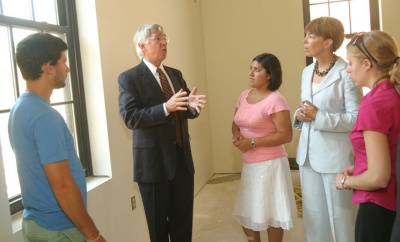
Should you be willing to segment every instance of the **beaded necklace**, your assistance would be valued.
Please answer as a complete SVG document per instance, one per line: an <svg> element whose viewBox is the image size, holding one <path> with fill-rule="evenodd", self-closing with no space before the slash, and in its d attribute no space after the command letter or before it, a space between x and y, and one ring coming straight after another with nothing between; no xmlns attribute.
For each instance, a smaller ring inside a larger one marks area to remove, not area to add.
<svg viewBox="0 0 400 242"><path fill-rule="evenodd" d="M317 60L314 67L314 73L319 76L322 77L328 74L328 73L332 68L335 64L335 63L338 59L338 56L334 55L334 57L332 61L331 61L329 66L326 70L321 72L318 69L318 67L319 65Z"/></svg>

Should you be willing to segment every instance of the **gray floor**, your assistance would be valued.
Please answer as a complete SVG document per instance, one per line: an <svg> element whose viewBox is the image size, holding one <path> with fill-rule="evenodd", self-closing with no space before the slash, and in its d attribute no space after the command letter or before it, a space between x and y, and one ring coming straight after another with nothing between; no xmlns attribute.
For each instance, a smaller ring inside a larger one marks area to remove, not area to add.
<svg viewBox="0 0 400 242"><path fill-rule="evenodd" d="M240 174L215 174L210 180L196 196L194 202L194 214L193 237L193 242L247 242L246 238L240 226L232 216L233 206L237 187L240 181ZM284 242L305 242L302 222L302 218L297 218L294 223L294 227L284 233ZM298 171L292 171L292 180L294 184L299 184ZM262 241L268 241L266 231L261 232Z"/></svg>

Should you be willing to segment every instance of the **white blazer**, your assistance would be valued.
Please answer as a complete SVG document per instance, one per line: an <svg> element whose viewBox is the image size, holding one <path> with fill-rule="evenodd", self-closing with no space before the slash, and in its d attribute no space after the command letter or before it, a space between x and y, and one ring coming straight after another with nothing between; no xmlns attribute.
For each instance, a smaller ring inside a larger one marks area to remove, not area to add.
<svg viewBox="0 0 400 242"><path fill-rule="evenodd" d="M301 93L301 101L307 100L314 104L318 109L315 120L311 122L301 122L296 119L296 114L299 109L295 111L294 122L294 128L301 130L300 138L297 150L297 162L301 167L305 162L308 155L311 166L315 171L322 173L338 173L354 163L353 152L349 137L349 134L356 120L362 94L361 90L355 86L346 70L347 63L340 57L333 67L322 81L313 94L312 89L312 83L314 63L304 68L302 76Z"/></svg>

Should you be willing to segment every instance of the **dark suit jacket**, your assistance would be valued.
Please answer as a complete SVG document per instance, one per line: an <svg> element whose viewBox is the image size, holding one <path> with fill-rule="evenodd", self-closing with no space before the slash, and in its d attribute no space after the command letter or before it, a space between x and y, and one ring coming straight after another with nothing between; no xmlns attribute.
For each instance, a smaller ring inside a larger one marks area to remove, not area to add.
<svg viewBox="0 0 400 242"><path fill-rule="evenodd" d="M120 95L119 98L119 107L120 113L127 127L133 131L134 181L139 182L155 182L172 180L175 176L175 170L177 159L177 154L174 115L165 116L163 104L167 101L161 88L154 76L143 61L139 65L124 72L118 77ZM185 162L190 173L194 175L194 168L190 145L190 139L188 131L188 119L196 118L199 114L193 108L186 111L179 111L179 115L182 125L183 150ZM165 66L164 67L174 87L175 92L178 92L181 88L189 94L190 92L180 71L176 69Z"/></svg>

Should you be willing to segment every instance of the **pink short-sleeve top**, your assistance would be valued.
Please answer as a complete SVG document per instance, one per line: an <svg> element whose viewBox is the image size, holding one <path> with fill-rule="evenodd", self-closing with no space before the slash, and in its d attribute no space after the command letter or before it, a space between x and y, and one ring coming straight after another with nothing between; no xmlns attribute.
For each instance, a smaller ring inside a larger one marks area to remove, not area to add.
<svg viewBox="0 0 400 242"><path fill-rule="evenodd" d="M290 110L289 106L283 96L277 91L272 92L265 98L257 103L251 104L247 102L248 95L252 89L250 89L242 92L238 99L236 106L237 107L237 111L234 117L234 122L240 129L241 135L245 138L254 138L261 137L275 133L277 130L271 118L271 114L286 110ZM279 145L273 147L257 146L249 150L242 153L243 162L251 164L279 158L286 157L287 154L283 145Z"/></svg>
<svg viewBox="0 0 400 242"><path fill-rule="evenodd" d="M390 210L396 210L396 180L395 167L397 147L400 127L400 97L389 80L385 80L377 85L362 99L357 119L350 134L351 142L353 146L355 159L353 176L361 174L368 169L368 164L363 131L366 130L378 132L386 135L388 140L391 160L391 176L388 185L385 189L380 189L372 191L357 190L353 189L353 203L359 203L372 202Z"/></svg>

